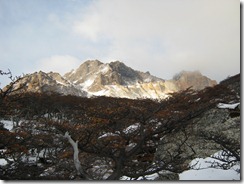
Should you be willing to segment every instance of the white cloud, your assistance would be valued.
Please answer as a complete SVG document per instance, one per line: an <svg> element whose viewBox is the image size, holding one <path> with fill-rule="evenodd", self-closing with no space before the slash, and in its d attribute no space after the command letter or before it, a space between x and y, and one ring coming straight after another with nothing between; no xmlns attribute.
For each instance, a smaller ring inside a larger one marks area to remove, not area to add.
<svg viewBox="0 0 244 184"><path fill-rule="evenodd" d="M78 21L74 22L74 26L73 28L75 33L77 33L81 35L82 37L90 39L93 41L96 41L98 38L99 28L95 25L97 25L97 21L98 21L96 16L93 16L88 19L90 20L85 22L87 23L82 23Z"/></svg>
<svg viewBox="0 0 244 184"><path fill-rule="evenodd" d="M71 68L75 68L87 59L96 59L106 62L118 60L137 70L148 71L157 76L168 79L181 70L199 70L204 74L214 79L221 80L240 71L240 9L239 1L231 0L141 0L122 0L62 1L57 3L52 1L36 1L32 2L6 1L0 1L0 11L0 17L6 17L0 20L0 61L2 68L10 68L16 75L33 72L37 70L68 72ZM81 61L75 60L72 56L79 57ZM60 59L57 53L61 55L64 60Z"/></svg>
<svg viewBox="0 0 244 184"><path fill-rule="evenodd" d="M41 70L45 72L51 72L49 71L58 72L63 75L64 74L68 72L72 69L76 68L80 65L81 61L79 59L69 55L55 55L50 57L42 59L38 62L37 70Z"/></svg>
<svg viewBox="0 0 244 184"><path fill-rule="evenodd" d="M177 72L181 70L199 70L213 78L220 80L228 75L237 73L239 71L240 59L240 39L239 12L240 10L238 1L220 0L184 0L180 1L176 0L122 0L118 1L104 0L98 0L92 2L81 18L74 21L73 28L74 32L79 34L82 38L90 40L91 42L98 43L102 40L107 39L110 43L110 51L105 53L101 60L117 59L123 61L130 66L140 70L149 70L154 74L164 78L169 78Z"/></svg>

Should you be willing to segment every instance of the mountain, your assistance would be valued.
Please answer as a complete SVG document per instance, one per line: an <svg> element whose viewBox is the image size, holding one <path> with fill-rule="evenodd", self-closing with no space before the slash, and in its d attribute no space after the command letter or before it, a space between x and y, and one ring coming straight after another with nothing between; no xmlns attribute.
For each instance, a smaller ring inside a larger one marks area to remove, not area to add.
<svg viewBox="0 0 244 184"><path fill-rule="evenodd" d="M164 80L157 77L153 76L148 72L146 73L134 70L123 63L118 61L113 62L109 63L103 63L97 60L93 61L87 61L79 66L80 67L64 75L65 79L74 84L79 88L84 90L90 95L100 96L101 95L117 97L136 98L161 98L165 96L164 89Z"/></svg>
<svg viewBox="0 0 244 184"><path fill-rule="evenodd" d="M133 70L133 69L125 65L124 63L117 61L109 63L105 63L105 64L97 60L91 61L90 60L80 65L80 67L64 75L64 79L65 78L70 81L77 85L82 85L87 84L87 80L93 81L91 82L95 84L106 85L111 85L115 84L122 85L127 85L134 84L137 82L150 82L161 81L162 79L152 76L149 72L145 73Z"/></svg>
<svg viewBox="0 0 244 184"><path fill-rule="evenodd" d="M20 88L21 90L19 91L23 92L23 91L39 93L59 93L65 95L85 96L86 94L83 90L79 90L72 84L62 77L59 73L53 73L55 72L46 73L41 71L26 75L13 87L16 89Z"/></svg>
<svg viewBox="0 0 244 184"><path fill-rule="evenodd" d="M105 96L129 98L133 99L142 98L148 98L159 99L166 98L170 93L186 89L191 87L195 90L200 90L208 86L213 86L217 84L216 81L212 80L198 72L199 71L191 72L183 71L175 75L172 80L165 80L152 75L148 72L143 72L135 70L127 66L123 63L119 61L108 63L103 63L97 60L88 60L82 64L76 69L74 69L62 76L60 74L51 72L50 73L38 72L24 76L17 85L25 86L25 91L36 92L53 92L65 95L85 96L89 97L94 96Z"/></svg>
<svg viewBox="0 0 244 184"><path fill-rule="evenodd" d="M75 85L79 88L85 91L90 95L98 96L102 95L115 97L136 98L164 98L168 96L168 93L186 89L187 88L192 86L194 90L200 90L208 86L212 86L217 84L216 82L204 76L199 72L189 72L183 71L178 74L171 80L165 80L154 76L147 72L146 73L134 70L123 63L118 61L113 62L109 63L103 63L97 60L90 61L90 60L82 64L77 69L70 72L64 75L64 78Z"/></svg>
<svg viewBox="0 0 244 184"><path fill-rule="evenodd" d="M212 80L211 80L207 77L202 75L199 71L188 72L186 71L182 71L174 76L173 79L173 80L177 87L178 85L178 89L183 90L189 87L193 87L191 88L195 90L199 90L203 89L208 86L212 86L216 85L216 81Z"/></svg>

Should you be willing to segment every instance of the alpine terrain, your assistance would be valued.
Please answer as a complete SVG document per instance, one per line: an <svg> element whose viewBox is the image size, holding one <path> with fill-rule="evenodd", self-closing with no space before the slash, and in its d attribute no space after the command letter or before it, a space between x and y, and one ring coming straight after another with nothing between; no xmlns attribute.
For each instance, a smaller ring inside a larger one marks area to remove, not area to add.
<svg viewBox="0 0 244 184"><path fill-rule="evenodd" d="M218 84L197 72L189 72L183 71L175 75L172 80L164 80L143 72L135 71L121 62L103 63L96 61L87 61L78 68L62 76L57 73L36 72L14 80L4 89L0 89L0 179L5 180L193 180L240 180L241 176L241 146L240 85L240 74L227 78ZM0 76L11 78L11 72L4 72L0 70ZM201 176L197 175L202 172Z"/></svg>
<svg viewBox="0 0 244 184"><path fill-rule="evenodd" d="M125 65L124 63L117 61L109 63L103 63L97 60L88 60L79 66L78 68L71 71L62 76L58 73L51 72L47 73L41 71L26 75L14 86L17 88L22 87L22 91L35 92L58 93L64 95L71 95L87 97L96 96L105 96L125 98L135 99L140 98L164 99L171 93L186 89L190 87L195 90L201 90L208 86L213 86L217 84L215 81L208 78L197 71L191 72L183 71L175 75L172 80L165 80L152 75L148 72L143 72L137 71Z"/></svg>

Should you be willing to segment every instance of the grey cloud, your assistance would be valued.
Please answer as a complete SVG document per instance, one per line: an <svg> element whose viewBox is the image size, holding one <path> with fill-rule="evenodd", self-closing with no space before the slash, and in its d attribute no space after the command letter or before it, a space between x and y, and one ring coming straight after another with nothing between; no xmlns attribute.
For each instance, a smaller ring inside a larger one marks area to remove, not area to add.
<svg viewBox="0 0 244 184"><path fill-rule="evenodd" d="M220 80L227 76L238 72L240 60L239 55L240 52L239 47L240 43L239 30L239 2L226 0L184 0L180 1L174 0L142 0L138 1L134 0L113 1L101 0L93 3L87 10L85 17L81 20L76 22L74 29L82 36L88 38L94 42L98 42L101 37L112 40L110 52L102 58L106 60L113 59L119 59L136 68L144 70L151 70L151 72L164 78L169 78L180 70L199 70L215 79ZM155 46L156 43L147 40L157 40L162 44ZM171 75L164 76L168 71L172 71ZM218 69L218 71L211 69L213 68Z"/></svg>

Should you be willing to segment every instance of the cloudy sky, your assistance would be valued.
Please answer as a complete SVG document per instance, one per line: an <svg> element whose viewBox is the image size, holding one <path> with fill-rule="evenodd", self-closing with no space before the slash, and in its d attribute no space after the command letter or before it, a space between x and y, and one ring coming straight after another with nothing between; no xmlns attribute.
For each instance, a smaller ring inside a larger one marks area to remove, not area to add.
<svg viewBox="0 0 244 184"><path fill-rule="evenodd" d="M133 68L144 72L148 71L152 74L165 79L170 79L175 74L183 70L198 70L209 77L218 81L222 80L229 76L240 72L240 2L236 0L0 0L0 70L10 69L15 76L41 70L46 72L55 71L63 74L78 66L83 62L89 59L97 59L103 62L108 62L118 60ZM1 76L2 86L4 81Z"/></svg>

